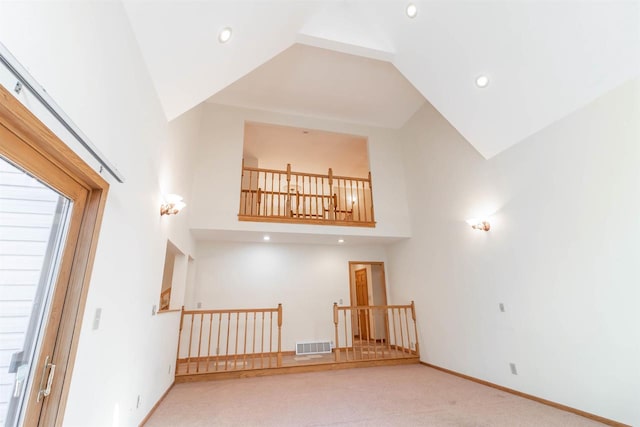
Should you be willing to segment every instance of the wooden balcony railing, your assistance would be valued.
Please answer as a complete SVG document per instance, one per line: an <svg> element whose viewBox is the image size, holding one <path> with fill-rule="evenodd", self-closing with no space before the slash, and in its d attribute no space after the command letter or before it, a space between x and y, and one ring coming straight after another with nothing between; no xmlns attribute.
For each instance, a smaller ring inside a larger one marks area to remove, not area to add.
<svg viewBox="0 0 640 427"><path fill-rule="evenodd" d="M177 355L176 376L222 371L233 371L277 367L282 365L281 337L282 317L282 304L275 308L204 310L182 310Z"/></svg>
<svg viewBox="0 0 640 427"><path fill-rule="evenodd" d="M263 169L245 166L243 161L240 199L239 220L248 221L284 222L375 227L371 180L371 173L365 178L334 176L331 168L327 175L293 172L289 163L286 170Z"/></svg>
<svg viewBox="0 0 640 427"><path fill-rule="evenodd" d="M414 302L409 305L363 306L339 306L335 303L333 309L335 332L335 362L410 358L419 358L419 347Z"/></svg>

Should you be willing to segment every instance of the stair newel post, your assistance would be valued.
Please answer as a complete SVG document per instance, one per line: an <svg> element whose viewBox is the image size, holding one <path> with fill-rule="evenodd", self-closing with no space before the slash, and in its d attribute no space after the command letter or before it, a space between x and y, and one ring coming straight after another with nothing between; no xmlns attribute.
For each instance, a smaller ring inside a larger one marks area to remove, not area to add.
<svg viewBox="0 0 640 427"><path fill-rule="evenodd" d="M419 346L419 341L417 328L417 324L415 308L415 304L413 300L411 302L411 310L414 327L415 339L415 348L416 354L419 358L420 355Z"/></svg>
<svg viewBox="0 0 640 427"><path fill-rule="evenodd" d="M176 366L175 373L177 374L178 370L179 362L180 347L182 330L183 328L184 310L184 306L181 307L181 312L179 328L179 333L177 349L176 360Z"/></svg>
<svg viewBox="0 0 640 427"><path fill-rule="evenodd" d="M277 362L277 366L280 367L282 366L282 361L281 340L281 333L283 313L282 309L282 305L280 302L278 305L278 316L277 320L278 328L278 343Z"/></svg>
<svg viewBox="0 0 640 427"><path fill-rule="evenodd" d="M338 304L334 302L333 309L333 317L335 328L335 349L334 347L335 354L335 358L336 362L340 362L339 340L338 323L339 319L338 314Z"/></svg>
<svg viewBox="0 0 640 427"><path fill-rule="evenodd" d="M329 192L331 196L329 210L330 220L335 220L335 212L337 204L336 203L336 197L334 193L333 192L333 173L332 168L329 168L328 172L328 176Z"/></svg>

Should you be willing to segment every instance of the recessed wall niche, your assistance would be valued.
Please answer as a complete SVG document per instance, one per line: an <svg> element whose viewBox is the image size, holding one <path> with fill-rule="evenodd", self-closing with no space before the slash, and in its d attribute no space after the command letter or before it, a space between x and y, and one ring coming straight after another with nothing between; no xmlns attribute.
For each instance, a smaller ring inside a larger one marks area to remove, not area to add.
<svg viewBox="0 0 640 427"><path fill-rule="evenodd" d="M184 253L174 245L171 241L167 240L162 280L162 284L160 294L159 312L171 310L172 293L176 287L175 285L180 288L183 287L184 278L181 266L185 259Z"/></svg>
<svg viewBox="0 0 640 427"><path fill-rule="evenodd" d="M248 221L300 222L318 224L375 227L372 190L366 137L325 131L251 122L245 122L239 220Z"/></svg>

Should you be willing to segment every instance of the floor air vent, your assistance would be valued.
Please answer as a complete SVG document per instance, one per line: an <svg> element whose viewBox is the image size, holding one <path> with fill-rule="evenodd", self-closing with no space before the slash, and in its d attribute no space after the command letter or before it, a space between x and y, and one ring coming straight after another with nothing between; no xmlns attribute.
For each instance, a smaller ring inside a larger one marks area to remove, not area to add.
<svg viewBox="0 0 640 427"><path fill-rule="evenodd" d="M296 354L299 355L314 354L327 353L331 353L331 341L316 341L314 342L296 342Z"/></svg>

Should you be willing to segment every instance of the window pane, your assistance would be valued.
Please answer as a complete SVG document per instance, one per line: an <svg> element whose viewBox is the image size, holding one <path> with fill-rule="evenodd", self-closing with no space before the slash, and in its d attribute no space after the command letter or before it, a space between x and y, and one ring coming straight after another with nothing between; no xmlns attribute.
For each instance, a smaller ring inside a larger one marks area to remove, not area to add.
<svg viewBox="0 0 640 427"><path fill-rule="evenodd" d="M72 203L66 198L0 157L0 425L16 425L23 406L23 400L34 381L32 362L37 350L54 285Z"/></svg>

